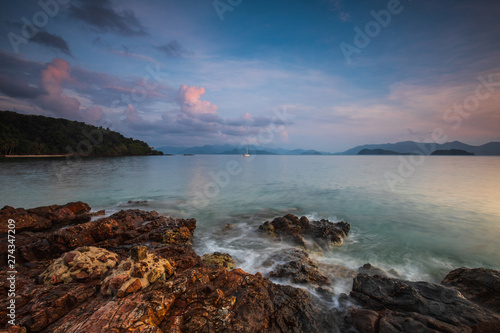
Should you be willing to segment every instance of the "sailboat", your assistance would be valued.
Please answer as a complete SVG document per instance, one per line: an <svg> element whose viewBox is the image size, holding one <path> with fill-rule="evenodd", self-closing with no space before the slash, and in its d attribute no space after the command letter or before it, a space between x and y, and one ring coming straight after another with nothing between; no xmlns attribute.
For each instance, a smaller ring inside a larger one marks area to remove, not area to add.
<svg viewBox="0 0 500 333"><path fill-rule="evenodd" d="M245 157L250 157L250 155L248 151L248 143L246 146L246 153L241 156Z"/></svg>

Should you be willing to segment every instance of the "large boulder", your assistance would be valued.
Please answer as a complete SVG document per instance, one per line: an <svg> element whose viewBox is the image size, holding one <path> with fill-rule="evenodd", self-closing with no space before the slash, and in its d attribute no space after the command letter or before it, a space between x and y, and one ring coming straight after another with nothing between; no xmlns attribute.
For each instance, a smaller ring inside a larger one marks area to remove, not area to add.
<svg viewBox="0 0 500 333"><path fill-rule="evenodd" d="M56 205L39 207L26 210L22 208L17 209L9 206L6 206L0 210L0 233L6 233L8 228L7 220L11 219L15 221L16 231L18 233L22 231L29 230L36 231L49 229L54 226L61 224L70 222L75 223L87 222L91 218L88 214L90 211L90 207L88 204L81 202L75 202L64 205Z"/></svg>
<svg viewBox="0 0 500 333"><path fill-rule="evenodd" d="M160 279L165 280L174 274L174 269L168 260L160 257L153 253L145 253L142 257L133 256L121 262L117 268L111 272L111 274L104 279L101 289L102 295L115 295L120 298L132 293L135 293L155 282Z"/></svg>
<svg viewBox="0 0 500 333"><path fill-rule="evenodd" d="M223 267L229 270L235 269L236 267L234 260L230 255L226 253L215 252L213 253L204 254L201 258L201 259L205 264L210 265L217 265L221 267Z"/></svg>
<svg viewBox="0 0 500 333"><path fill-rule="evenodd" d="M276 218L272 222L267 221L258 227L260 231L269 236L278 240L288 241L304 249L319 251L332 248L342 244L350 229L350 225L344 221L335 223L323 219L319 221L309 221L304 215L300 218L291 214Z"/></svg>
<svg viewBox="0 0 500 333"><path fill-rule="evenodd" d="M91 247L81 247L66 253L60 258L54 261L39 278L40 282L47 284L69 283L76 280L98 279L110 269L117 265L118 257L115 253L100 248L89 246Z"/></svg>
<svg viewBox="0 0 500 333"><path fill-rule="evenodd" d="M442 282L444 285L456 288L468 299L486 307L500 314L500 271L490 269L480 268L468 269L470 268L459 268L449 272Z"/></svg>
<svg viewBox="0 0 500 333"><path fill-rule="evenodd" d="M371 276L364 274L360 274L354 279L351 296L361 304L364 309L353 309L346 320L362 333L369 332L457 332L500 332L500 316L464 298L460 292L452 288L425 282L413 282L390 278L377 275Z"/></svg>
<svg viewBox="0 0 500 333"><path fill-rule="evenodd" d="M270 278L281 279L298 284L309 284L321 286L330 285L330 280L318 269L318 264L309 257L308 253L303 250L291 248L279 251L271 255L263 264L264 267L272 267L272 269L268 275Z"/></svg>

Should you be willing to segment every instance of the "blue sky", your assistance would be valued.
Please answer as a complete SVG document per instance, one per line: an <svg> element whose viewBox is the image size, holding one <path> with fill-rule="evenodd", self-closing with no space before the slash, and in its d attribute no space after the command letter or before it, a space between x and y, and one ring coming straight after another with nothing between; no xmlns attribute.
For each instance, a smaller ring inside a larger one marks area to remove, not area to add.
<svg viewBox="0 0 500 333"><path fill-rule="evenodd" d="M472 144L500 141L500 3L496 1L347 1L335 0L267 1L231 0L209 1L109 1L52 0L48 1L1 1L0 28L0 109L72 119L105 126L148 142L154 146L187 146L228 143L240 144L245 142L276 147L316 149L335 153L363 143L382 143L408 140L441 142L459 140Z"/></svg>

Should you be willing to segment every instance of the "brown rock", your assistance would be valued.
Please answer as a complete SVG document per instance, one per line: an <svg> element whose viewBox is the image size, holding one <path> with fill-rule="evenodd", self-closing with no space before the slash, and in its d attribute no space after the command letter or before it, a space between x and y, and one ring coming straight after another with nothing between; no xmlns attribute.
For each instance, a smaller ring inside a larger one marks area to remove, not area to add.
<svg viewBox="0 0 500 333"><path fill-rule="evenodd" d="M217 265L221 267L223 267L229 270L235 269L235 263L233 259L230 255L226 253L214 252L215 253L206 254L201 257L201 259L205 264L210 265Z"/></svg>
<svg viewBox="0 0 500 333"><path fill-rule="evenodd" d="M463 296L470 300L488 308L500 314L500 271L490 269L480 268L471 269L467 268L459 268L452 271L446 276L442 282L444 285L456 288L461 292Z"/></svg>
<svg viewBox="0 0 500 333"><path fill-rule="evenodd" d="M137 245L139 246L134 246L131 250L131 256L134 261L139 261L144 260L147 256L147 247L145 246Z"/></svg>
<svg viewBox="0 0 500 333"><path fill-rule="evenodd" d="M138 292L142 287L142 285L140 279L134 279L132 283L128 285L129 286L125 289L125 293L129 294L132 293Z"/></svg>
<svg viewBox="0 0 500 333"><path fill-rule="evenodd" d="M309 250L329 249L334 246L341 245L344 239L347 235L350 229L350 225L345 222L341 222L333 223L327 220L313 221L311 222L304 216L299 219L296 215L289 214L282 217L275 218L272 222L268 221L258 227L260 231L279 240L289 241L302 248L308 249L304 236L314 242L315 246Z"/></svg>
<svg viewBox="0 0 500 333"><path fill-rule="evenodd" d="M10 206L6 206L0 210L0 230L1 234L6 234L8 229L8 220L12 219L15 223L15 227L16 233L26 230L42 230L50 228L52 226L52 222L48 219L42 217L35 214L32 214L22 208L16 209Z"/></svg>
<svg viewBox="0 0 500 333"><path fill-rule="evenodd" d="M272 255L264 262L264 266L274 266L274 269L269 273L269 277L276 278L287 279L294 283L301 284L330 285L329 279L319 271L317 263L310 259L309 255L304 250L294 249L286 249L277 252Z"/></svg>

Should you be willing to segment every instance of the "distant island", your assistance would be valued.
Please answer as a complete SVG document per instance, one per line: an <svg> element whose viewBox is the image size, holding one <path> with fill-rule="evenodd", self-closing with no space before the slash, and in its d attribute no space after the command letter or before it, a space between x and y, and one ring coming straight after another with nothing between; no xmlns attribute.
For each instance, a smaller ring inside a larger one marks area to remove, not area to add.
<svg viewBox="0 0 500 333"><path fill-rule="evenodd" d="M379 149L364 149L357 153L359 154L356 155L412 155L409 153L401 153L389 150Z"/></svg>
<svg viewBox="0 0 500 333"><path fill-rule="evenodd" d="M411 141L405 141L403 142L380 144L370 144L358 146L342 152L334 153L316 150L294 149L287 149L256 145L249 145L249 153L255 155L299 155L303 156L330 155L424 155L430 155L435 151L461 150L479 156L500 156L500 142L492 142L478 146L474 146L463 143L459 141L455 141L442 144L434 143L422 143ZM246 150L246 145L240 144L241 145L222 144L224 145L209 145L190 147L175 147L165 146L156 148L167 155L176 155L191 154L202 155L206 154L221 155L242 155ZM461 153L450 155L465 155Z"/></svg>
<svg viewBox="0 0 500 333"><path fill-rule="evenodd" d="M457 155L472 156L476 154L469 152L468 152L464 150L456 149L450 149L448 150L437 150L431 153L431 155L444 155L453 156Z"/></svg>
<svg viewBox="0 0 500 333"><path fill-rule="evenodd" d="M500 156L500 142L492 142L478 146L469 145L459 141L448 142L443 144L435 143L426 143L411 141L405 141L403 142L380 144L368 144L354 147L343 152L336 153L333 155L406 155L417 154L430 155L436 151L447 151L460 150L471 153L478 156ZM460 153L458 154L450 154L453 155L464 155Z"/></svg>
<svg viewBox="0 0 500 333"><path fill-rule="evenodd" d="M125 137L117 132L80 122L35 115L25 115L10 111L0 111L0 156L7 156L11 155L40 157L51 156L64 156L76 153L82 142L91 142L91 149L84 154L87 156L121 156L144 155L163 155L163 153L152 148L145 142Z"/></svg>

